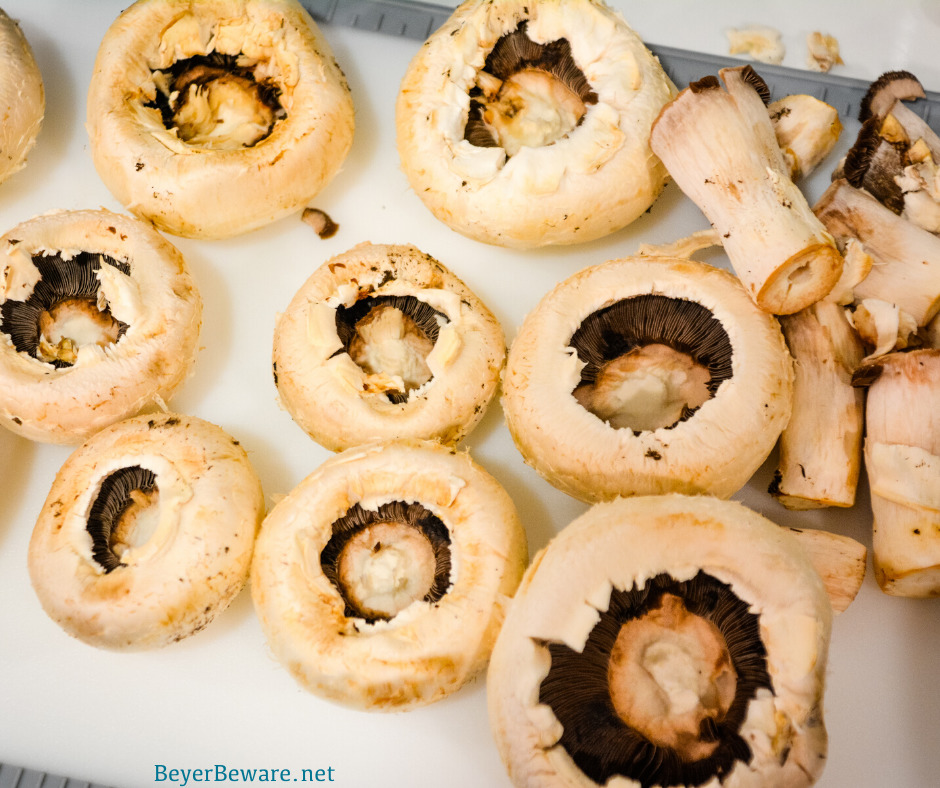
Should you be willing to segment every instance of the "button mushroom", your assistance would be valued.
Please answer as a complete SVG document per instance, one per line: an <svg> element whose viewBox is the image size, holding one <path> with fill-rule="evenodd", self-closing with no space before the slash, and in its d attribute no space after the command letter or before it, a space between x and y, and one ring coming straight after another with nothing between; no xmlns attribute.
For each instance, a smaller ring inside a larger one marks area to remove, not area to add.
<svg viewBox="0 0 940 788"><path fill-rule="evenodd" d="M136 417L110 426L89 439L70 456L57 474L33 531L27 556L32 584L45 612L69 634L93 646L116 650L154 648L176 642L204 628L231 603L246 582L256 532L265 511L260 482L238 442L215 425L193 417L166 413Z"/></svg>
<svg viewBox="0 0 940 788"><path fill-rule="evenodd" d="M103 181L120 202L164 231L189 237L220 238L246 232L302 209L337 173L351 145L354 126L353 105L345 78L311 17L296 0L220 1L200 2L187 5L141 0L126 10L107 32L100 46L88 93L87 122L95 165Z"/></svg>
<svg viewBox="0 0 940 788"><path fill-rule="evenodd" d="M22 223L0 238L0 423L31 440L77 444L105 426L149 408L159 407L179 388L193 364L201 321L202 302L180 252L146 223L103 210L53 212Z"/></svg>
<svg viewBox="0 0 940 788"><path fill-rule="evenodd" d="M825 765L827 738L822 712L825 674L832 610L821 580L797 541L781 528L739 504L701 496L635 497L598 504L561 531L532 563L510 608L493 652L487 686L490 722L499 750L515 786L562 785L589 788L597 785L676 786L712 785L811 786Z"/></svg>
<svg viewBox="0 0 940 788"><path fill-rule="evenodd" d="M500 325L486 307L461 281L437 261L412 246L362 244L320 266L295 295L276 325L273 354L275 379L281 403L308 434L327 448L338 450L369 441L402 437L434 438L455 444L478 423L495 391L505 356L505 342Z"/></svg>
<svg viewBox="0 0 940 788"><path fill-rule="evenodd" d="M617 496L678 491L729 496L744 485L770 452L790 414L792 364L776 319L755 307L738 280L729 273L701 263L664 257L618 259L583 271L557 285L526 318L510 350L504 380L502 403L508 426L523 457L550 483L582 500L597 501Z"/></svg>
<svg viewBox="0 0 940 788"><path fill-rule="evenodd" d="M589 241L624 227L647 210L664 186L665 171L648 147L648 131L658 111L676 91L659 64L621 17L603 3L584 0L562 3L539 0L507 0L498 4L477 0L468 0L431 36L412 61L402 83L396 109L397 144L402 166L414 191L438 219L470 238L502 246L528 247Z"/></svg>
<svg viewBox="0 0 940 788"><path fill-rule="evenodd" d="M507 605L520 580L527 556L525 535L512 502L500 485L465 453L459 454L433 442L396 441L353 448L332 457L275 506L263 523L252 566L252 597L271 650L302 686L333 701L368 710L401 710L435 701L455 691L485 667Z"/></svg>
<svg viewBox="0 0 940 788"><path fill-rule="evenodd" d="M0 183L26 165L27 155L33 147L42 125L45 107L44 87L41 75L28 42L18 24L0 9L0 52L2 56L2 70L0 74L0 108L4 122L0 126Z"/></svg>

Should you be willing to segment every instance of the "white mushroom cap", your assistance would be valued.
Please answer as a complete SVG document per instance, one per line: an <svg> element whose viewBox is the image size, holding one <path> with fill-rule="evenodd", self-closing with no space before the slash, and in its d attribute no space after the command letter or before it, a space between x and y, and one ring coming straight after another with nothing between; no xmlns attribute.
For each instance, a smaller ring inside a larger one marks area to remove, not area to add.
<svg viewBox="0 0 940 788"><path fill-rule="evenodd" d="M73 453L59 471L37 521L29 547L29 570L33 586L46 613L70 634L93 646L111 649L143 649L167 645L188 636L208 625L234 598L246 582L255 536L265 510L261 484L240 444L220 428L197 418L171 414L157 414L129 419L99 432ZM108 572L94 556L95 545L87 523L106 480L123 469L138 467L154 473L157 496L143 518L152 530L150 537L130 546L119 555L121 565Z"/></svg>
<svg viewBox="0 0 940 788"><path fill-rule="evenodd" d="M202 0L198 3L141 0L123 12L107 32L100 47L88 93L87 122L96 169L108 188L128 209L169 232L189 237L218 238L244 233L301 209L336 175L351 145L354 126L353 107L346 80L312 18L296 0ZM165 126L159 110L146 106L155 99L154 72L186 58L213 53L236 56L256 64L255 76L272 82L280 91L279 100L287 116L276 121L270 134L252 146L228 150L188 144Z"/></svg>
<svg viewBox="0 0 940 788"><path fill-rule="evenodd" d="M472 291L440 263L412 246L362 244L325 262L306 281L277 322L274 341L274 369L281 402L301 427L321 444L334 451L369 442L404 437L438 439L445 443L456 443L478 423L495 392L505 357L505 340L499 322ZM409 295L437 311L438 336L425 360L431 378L411 392L404 402L390 402L383 388L392 384L386 373L363 370L345 350L337 332L337 309L354 305L361 298Z"/></svg>
<svg viewBox="0 0 940 788"><path fill-rule="evenodd" d="M657 61L619 14L598 0L574 0L562 3L542 0L504 0L497 4L481 0L469 0L431 37L414 58L401 84L396 113L398 147L403 169L413 189L438 219L469 238L513 248L585 242L621 229L642 214L659 194L665 182L665 169L649 148L648 139L653 120L676 90ZM562 39L569 41L573 59L598 97L575 128L549 145L526 145L509 158L503 147L479 147L464 139L471 92L488 55L501 36L512 33L522 21L531 40L545 44Z"/></svg>
<svg viewBox="0 0 940 788"><path fill-rule="evenodd" d="M832 612L823 584L798 543L783 529L737 503L700 496L669 495L616 500L596 505L566 528L533 560L511 605L494 650L488 674L488 702L493 733L514 784L528 788L594 788L597 784L585 775L559 743L563 728L550 707L539 702L541 684L552 666L548 645L557 643L581 653L601 611L607 611L612 591L640 588L662 572L679 581L692 579L700 570L724 584L759 617L760 638L766 650L773 693L760 689L749 703L740 734L752 751L751 763L737 762L724 779L712 778L708 786L805 786L814 783L825 763L827 736L821 712ZM639 786L623 776L611 778L610 786Z"/></svg>
<svg viewBox="0 0 940 788"><path fill-rule="evenodd" d="M666 492L707 493L726 498L741 488L769 454L790 415L792 388L792 362L776 319L757 308L733 274L704 264L673 257L617 259L585 270L562 282L528 315L510 349L504 376L502 402L507 424L524 459L552 484L573 496L592 502L624 495L658 494ZM731 375L693 415L671 427L641 430L614 427L581 405L571 392L578 386L584 364L570 344L574 333L588 316L621 300L651 294L701 304L719 322L731 345Z"/></svg>
<svg viewBox="0 0 940 788"><path fill-rule="evenodd" d="M393 710L431 703L451 693L484 668L510 598L519 583L527 556L525 535L513 505L503 488L465 453L456 453L438 444L411 441L372 445L351 449L332 457L275 506L263 523L252 566L252 596L271 650L302 686L341 704L376 710ZM421 504L445 525L450 538L451 586L436 603L417 599L388 620L372 622L345 613L345 599L323 571L320 555L333 537L333 524L356 504L369 511L393 501Z"/></svg>
<svg viewBox="0 0 940 788"><path fill-rule="evenodd" d="M27 301L41 278L33 256L59 255L66 260L82 253L101 254L128 266L129 273L104 263L98 274L98 307L106 306L111 316L129 326L118 341L104 347L92 343L80 348L73 364L59 368L26 352L18 352L9 334L0 330L0 423L28 439L60 443L78 443L108 425L168 400L185 378L194 360L202 313L202 301L180 252L147 224L106 210L56 211L22 223L0 238L0 307Z"/></svg>
<svg viewBox="0 0 940 788"><path fill-rule="evenodd" d="M17 24L4 11L0 10L0 91L0 109L3 119L0 129L0 182L25 166L27 155L34 145L42 124L45 106L44 88L41 75L28 42Z"/></svg>

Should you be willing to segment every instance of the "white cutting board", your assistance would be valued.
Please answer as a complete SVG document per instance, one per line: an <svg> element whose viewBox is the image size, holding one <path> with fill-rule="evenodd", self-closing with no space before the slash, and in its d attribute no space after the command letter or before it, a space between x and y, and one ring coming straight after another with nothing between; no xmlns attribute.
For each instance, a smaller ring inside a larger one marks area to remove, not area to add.
<svg viewBox="0 0 940 788"><path fill-rule="evenodd" d="M446 701L418 711L389 715L352 712L321 700L299 688L268 652L247 592L202 634L155 653L123 654L98 651L68 637L44 615L30 586L24 558L32 525L68 448L32 444L0 430L0 761L123 787L155 785L156 767L276 769L333 769L334 784L348 788L449 786L463 788L510 785L489 734L483 681L477 681ZM173 239L188 260L206 302L202 347L193 375L172 403L176 409L214 421L242 441L262 479L269 502L286 493L328 456L278 408L269 365L274 318L313 269L329 257L364 241L413 243L457 272L496 313L510 340L524 316L556 282L589 265L633 253L641 242L665 242L707 225L699 211L671 186L649 214L621 233L585 246L522 254L485 246L460 237L433 219L409 188L398 168L393 125L394 94L418 43L328 26L325 31L351 84L357 108L357 137L343 171L315 201L341 225L336 237L323 241L295 216L239 239L213 242ZM820 786L929 786L938 784L940 712L940 601L913 601L884 597L869 575L856 603L834 623L826 703L831 755ZM914 0L773 3L619 0L628 18L649 42L725 54L725 28L761 22L781 29L788 52L784 65L803 67L805 34L816 28L839 37L846 62L836 73L870 80L886 69L909 68L932 90L940 90L940 64L935 55L940 33L940 3ZM91 163L84 126L85 94L98 42L125 2L17 1L3 7L21 21L46 80L46 124L26 169L0 187L0 233L41 212L56 208L121 207L103 187ZM494 403L482 424L464 444L506 487L520 509L533 552L586 507L551 488L521 462ZM769 463L738 497L781 524L828 528L870 544L870 513L864 503L847 512L786 513L765 492L772 467ZM813 200L826 187L825 172L807 186ZM839 150L849 145L857 125L849 122Z"/></svg>

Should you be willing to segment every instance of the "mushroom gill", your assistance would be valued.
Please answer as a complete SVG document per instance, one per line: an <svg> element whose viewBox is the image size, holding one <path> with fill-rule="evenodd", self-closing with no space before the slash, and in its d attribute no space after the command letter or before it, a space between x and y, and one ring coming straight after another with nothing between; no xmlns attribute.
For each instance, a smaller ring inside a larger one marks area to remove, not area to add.
<svg viewBox="0 0 940 788"><path fill-rule="evenodd" d="M470 92L471 101L464 139L479 147L502 147L510 157L524 146L536 147L550 144L564 137L581 123L589 105L597 103L598 98L585 76L572 57L570 43L563 38L543 44L533 41L526 33L527 22L523 21L514 31L501 37L490 52Z"/></svg>
<svg viewBox="0 0 940 788"><path fill-rule="evenodd" d="M82 346L94 344L104 347L119 341L130 326L113 317L102 297L98 272L104 263L113 266L125 274L130 275L129 265L102 254L82 252L68 259L59 254L34 255L32 260L40 276L28 298L24 301L8 300L0 304L0 331L8 336L16 350L59 368L72 366Z"/></svg>
<svg viewBox="0 0 940 788"><path fill-rule="evenodd" d="M145 511L155 506L158 496L155 473L139 466L129 466L109 474L102 482L90 510L85 527L92 539L92 553L96 562L108 573L124 565L120 559L126 549L144 543L152 532L153 518L145 515Z"/></svg>
<svg viewBox="0 0 940 788"><path fill-rule="evenodd" d="M580 654L563 644L547 643L552 665L540 685L539 702L549 705L564 730L558 743L590 779L602 786L617 774L639 782L645 788L657 785L697 786L728 773L737 761L751 762L751 749L739 732L750 702L760 688L773 689L767 666L767 652L760 638L759 619L728 585L701 571L689 581L678 581L664 573L652 578L642 587L612 591L609 607L600 616Z"/></svg>
<svg viewBox="0 0 940 788"><path fill-rule="evenodd" d="M431 380L432 373L427 363L427 357L437 341L442 322L447 323L446 316L418 298L410 296L372 296L361 299L349 307L341 306L337 308L335 321L337 334L343 346L337 353L346 352L360 368L369 375L377 375L387 380L382 392L392 403L399 404L407 401L411 392Z"/></svg>
<svg viewBox="0 0 940 788"><path fill-rule="evenodd" d="M173 63L169 68L152 72L156 89L155 98L144 106L159 110L165 127L175 131L182 141L192 146L226 150L252 147L270 135L277 121L286 117L286 111L280 102L281 89L269 78L257 80L252 67L246 64L244 57L214 52L207 55L196 55Z"/></svg>
<svg viewBox="0 0 940 788"><path fill-rule="evenodd" d="M636 432L672 427L691 416L702 404L715 395L721 383L732 376L732 347L728 336L721 324L706 307L692 301L659 295L642 295L620 300L589 315L572 335L570 343L584 364L579 383L571 394L588 410L617 429L631 429Z"/></svg>
<svg viewBox="0 0 940 788"><path fill-rule="evenodd" d="M440 519L421 504L393 501L380 506L375 510L365 509L358 502L332 524L333 535L320 554L320 562L324 574L339 591L345 603L345 616L364 619L368 623L390 620L414 601L438 602L451 587L451 542L448 529Z"/></svg>

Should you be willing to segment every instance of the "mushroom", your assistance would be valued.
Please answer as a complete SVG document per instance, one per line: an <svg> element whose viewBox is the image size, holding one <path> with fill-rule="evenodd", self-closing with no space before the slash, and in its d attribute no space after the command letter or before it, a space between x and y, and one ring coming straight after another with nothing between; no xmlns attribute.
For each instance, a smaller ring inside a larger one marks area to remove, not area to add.
<svg viewBox="0 0 940 788"><path fill-rule="evenodd" d="M271 650L302 686L334 702L369 710L402 710L434 702L453 692L485 668L510 598L520 581L527 557L525 534L509 496L495 479L468 457L433 442L395 441L352 448L327 460L274 507L262 525L253 560L251 585L254 604Z"/></svg>
<svg viewBox="0 0 940 788"><path fill-rule="evenodd" d="M839 42L834 36L816 31L807 34L806 42L807 46L807 55L806 62L811 70L826 73L830 71L834 65L845 64L840 54Z"/></svg>
<svg viewBox="0 0 940 788"><path fill-rule="evenodd" d="M44 86L41 75L28 42L17 23L0 8L0 55L3 67L0 73L0 108L4 122L0 126L0 183L26 165L26 157L34 145L43 121L45 106Z"/></svg>
<svg viewBox="0 0 940 788"><path fill-rule="evenodd" d="M780 64L783 60L786 52L779 30L768 26L753 26L745 28L733 28L725 31L729 41L729 54L744 54L758 61L770 64Z"/></svg>
<svg viewBox="0 0 940 788"><path fill-rule="evenodd" d="M455 444L478 423L495 391L505 356L505 340L497 320L468 287L436 260L412 246L364 243L323 263L299 290L275 326L273 359L275 380L281 403L312 438L334 451L371 441L403 437L433 438Z"/></svg>
<svg viewBox="0 0 940 788"><path fill-rule="evenodd" d="M925 97L924 89L914 75L904 70L884 74L872 84L862 102L860 117L863 123L855 143L846 155L833 177L847 179L852 186L865 190L891 210L932 233L940 233L940 182L937 177L937 163L940 159L940 138L921 117L901 102Z"/></svg>
<svg viewBox="0 0 940 788"><path fill-rule="evenodd" d="M727 89L723 90L715 77L707 77L691 84L663 109L653 126L649 143L682 190L700 207L719 234L734 269L758 307L778 315L796 312L826 295L839 278L843 261L831 236L813 214L804 197L792 181L761 94L769 98L768 88L749 66L719 71Z"/></svg>
<svg viewBox="0 0 940 788"><path fill-rule="evenodd" d="M413 59L402 82L396 109L397 144L402 167L414 192L439 220L466 236L486 243L519 248L586 242L621 229L646 211L664 187L665 170L649 149L648 132L655 116L676 90L657 61L617 12L594 0L575 0L562 4L547 0L509 0L496 4L482 0L466 0L430 38Z"/></svg>
<svg viewBox="0 0 940 788"><path fill-rule="evenodd" d="M303 208L337 173L351 145L354 126L353 105L344 76L312 18L296 0L212 0L182 6L169 2L140 0L122 13L105 35L98 52L88 94L87 121L93 158L100 177L118 200L130 210L168 232L189 237L223 238L253 230Z"/></svg>
<svg viewBox="0 0 940 788"><path fill-rule="evenodd" d="M524 786L668 785L811 786L825 765L827 737L823 719L823 695L832 610L821 580L797 541L783 529L737 503L700 496L667 495L621 499L597 505L561 531L533 561L511 605L493 653L487 684L490 725L513 784Z"/></svg>
<svg viewBox="0 0 940 788"><path fill-rule="evenodd" d="M789 509L804 509L830 506L851 507L854 503L861 462L864 393L851 385L852 375L864 357L864 348L839 304L823 300L798 313L780 318L783 332L795 361L792 416L781 434L779 461L769 492Z"/></svg>
<svg viewBox="0 0 940 788"><path fill-rule="evenodd" d="M865 455L874 521L873 538L873 564L877 583L886 594L907 597L940 597L940 418L940 349L930 348L885 354L858 371L856 385L867 386Z"/></svg>
<svg viewBox="0 0 940 788"><path fill-rule="evenodd" d="M854 288L855 301L871 298L893 304L908 315L919 328L925 326L940 309L940 239L891 212L865 191L852 187L844 178L832 183L814 207L815 213L840 243L845 244L852 239L861 243L864 251L873 261L870 271Z"/></svg>
<svg viewBox="0 0 940 788"><path fill-rule="evenodd" d="M161 647L188 637L208 625L235 597L246 582L256 532L265 511L260 482L240 444L220 428L198 418L166 413L133 417L102 430L73 452L56 475L29 542L28 565L32 584L45 612L68 633L90 645L119 651Z"/></svg>
<svg viewBox="0 0 940 788"><path fill-rule="evenodd" d="M786 161L791 179L795 181L808 176L833 149L842 131L842 126L836 108L812 96L804 94L792 94L769 104L768 109L778 144Z"/></svg>
<svg viewBox="0 0 940 788"><path fill-rule="evenodd" d="M104 427L146 409L161 408L183 382L194 361L203 304L180 252L146 223L104 210L51 212L20 224L0 238L0 423L28 439L59 443L79 443Z"/></svg>
<svg viewBox="0 0 940 788"><path fill-rule="evenodd" d="M549 482L570 495L592 502L617 496L679 491L728 497L743 486L768 455L790 415L792 364L776 319L756 308L733 274L701 263L666 257L638 257L612 261L585 270L560 283L526 318L510 349L503 385L502 403L508 427L524 459Z"/></svg>

